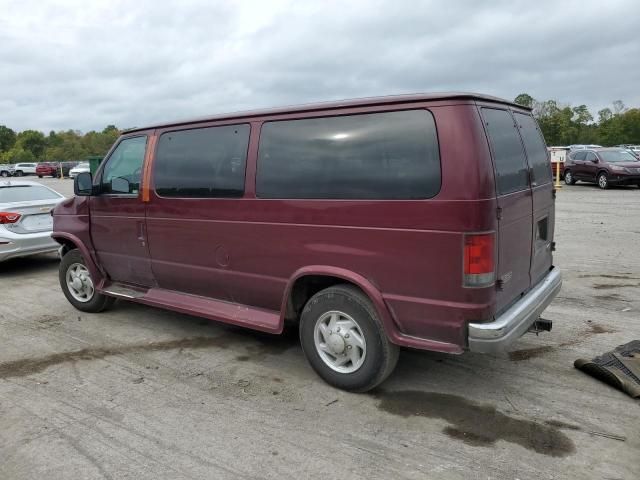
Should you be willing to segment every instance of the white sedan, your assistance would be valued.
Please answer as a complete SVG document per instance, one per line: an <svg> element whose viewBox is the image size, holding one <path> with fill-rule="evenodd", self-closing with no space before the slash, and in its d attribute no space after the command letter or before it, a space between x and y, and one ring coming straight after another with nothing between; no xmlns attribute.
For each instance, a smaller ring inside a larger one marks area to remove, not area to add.
<svg viewBox="0 0 640 480"><path fill-rule="evenodd" d="M69 176L70 178L74 178L80 173L90 172L90 164L87 162L84 162L80 163L69 171Z"/></svg>
<svg viewBox="0 0 640 480"><path fill-rule="evenodd" d="M58 250L59 246L51 237L53 225L51 211L57 204L65 200L64 196L53 190L39 183L30 181L0 181L0 262L15 257L21 257L41 253L54 252Z"/></svg>

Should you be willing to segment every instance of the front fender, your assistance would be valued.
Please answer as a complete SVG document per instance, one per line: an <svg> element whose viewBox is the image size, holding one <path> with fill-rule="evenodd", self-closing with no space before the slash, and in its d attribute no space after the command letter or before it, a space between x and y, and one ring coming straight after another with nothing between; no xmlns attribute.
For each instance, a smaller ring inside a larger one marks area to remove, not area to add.
<svg viewBox="0 0 640 480"><path fill-rule="evenodd" d="M54 240L62 245L68 243L72 244L80 251L96 287L100 289L106 277L97 265L93 256L87 245L77 236L67 232L54 231L51 235Z"/></svg>

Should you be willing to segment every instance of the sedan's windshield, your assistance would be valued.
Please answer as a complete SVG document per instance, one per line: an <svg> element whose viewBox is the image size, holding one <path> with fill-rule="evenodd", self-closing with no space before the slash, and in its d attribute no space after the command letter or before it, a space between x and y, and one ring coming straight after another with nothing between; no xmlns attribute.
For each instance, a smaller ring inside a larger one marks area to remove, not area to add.
<svg viewBox="0 0 640 480"><path fill-rule="evenodd" d="M89 163L80 163L74 168L77 169L83 169L90 168L90 167Z"/></svg>
<svg viewBox="0 0 640 480"><path fill-rule="evenodd" d="M606 162L610 163L631 162L635 162L639 160L632 154L627 151L623 150L606 150L598 152L602 159Z"/></svg>
<svg viewBox="0 0 640 480"><path fill-rule="evenodd" d="M45 187L41 186L35 186L23 185L21 186L16 186L0 187L0 203L5 203L22 202L44 200L63 198L61 196Z"/></svg>

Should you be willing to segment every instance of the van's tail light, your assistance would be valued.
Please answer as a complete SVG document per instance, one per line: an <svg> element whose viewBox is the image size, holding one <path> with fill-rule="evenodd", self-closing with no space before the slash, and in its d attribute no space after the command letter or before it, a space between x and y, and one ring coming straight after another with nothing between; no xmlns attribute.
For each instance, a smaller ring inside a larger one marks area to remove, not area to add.
<svg viewBox="0 0 640 480"><path fill-rule="evenodd" d="M469 287L482 287L490 285L495 281L495 233L482 233L480 234L466 234L464 238L464 286Z"/></svg>
<svg viewBox="0 0 640 480"><path fill-rule="evenodd" d="M21 215L17 213L11 212L0 212L0 224L10 224L15 223L20 219Z"/></svg>

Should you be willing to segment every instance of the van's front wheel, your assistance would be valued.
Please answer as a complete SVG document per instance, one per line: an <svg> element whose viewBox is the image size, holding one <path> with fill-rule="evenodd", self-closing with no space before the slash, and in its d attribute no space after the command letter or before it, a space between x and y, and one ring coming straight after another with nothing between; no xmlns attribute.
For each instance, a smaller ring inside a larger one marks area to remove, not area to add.
<svg viewBox="0 0 640 480"><path fill-rule="evenodd" d="M392 371L398 360L399 348L388 340L381 323L370 300L358 289L350 285L337 285L321 291L314 295L305 306L301 316L300 333L301 344L306 357L314 370L328 383L338 388L355 392L364 392L374 388L385 380Z"/></svg>
<svg viewBox="0 0 640 480"><path fill-rule="evenodd" d="M59 268L59 281L64 294L68 301L77 309L85 312L94 313L100 312L111 306L114 302L113 298L101 294L96 291L93 280L82 256L76 248L66 253L62 259Z"/></svg>

